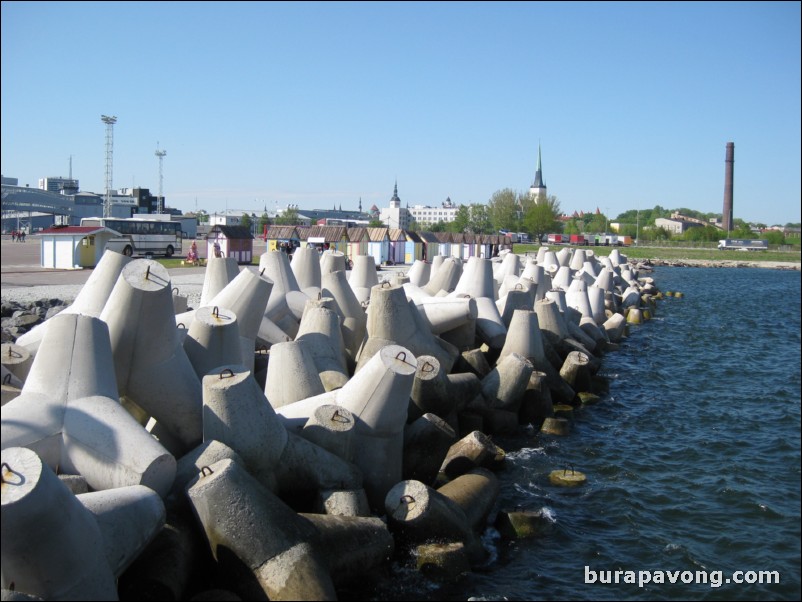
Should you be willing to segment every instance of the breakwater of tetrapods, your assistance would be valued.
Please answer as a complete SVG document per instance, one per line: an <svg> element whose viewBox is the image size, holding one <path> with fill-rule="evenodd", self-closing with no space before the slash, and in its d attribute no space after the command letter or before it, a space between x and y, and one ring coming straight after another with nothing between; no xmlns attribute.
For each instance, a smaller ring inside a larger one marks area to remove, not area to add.
<svg viewBox="0 0 802 602"><path fill-rule="evenodd" d="M605 258L584 250L543 251L534 259L508 253L497 259L436 257L380 283L371 257L357 258L348 279L343 255L297 252L291 261L281 252L264 253L258 270L242 269L227 258L209 261L200 307L188 311L159 263L107 253L72 306L3 348L3 587L44 598L185 597L213 588L244 598L331 599L350 585L387 570L389 562L407 562L432 582L446 583L488 564L490 554L482 539L489 525L508 540L536 537L551 522L540 510L506 506L496 474L510 454L493 440L526 427L557 438L570 432L575 410L595 403L606 385L598 373L603 355L615 351L628 329L644 327L655 315L661 292L615 249ZM551 486L582 488L588 477L572 464L549 474Z"/></svg>

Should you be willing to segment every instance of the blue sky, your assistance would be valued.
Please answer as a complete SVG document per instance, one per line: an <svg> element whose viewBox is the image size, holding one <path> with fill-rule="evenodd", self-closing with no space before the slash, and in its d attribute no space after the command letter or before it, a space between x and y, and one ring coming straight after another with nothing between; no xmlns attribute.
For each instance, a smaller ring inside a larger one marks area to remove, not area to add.
<svg viewBox="0 0 802 602"><path fill-rule="evenodd" d="M628 3L466 3L2 2L1 173L35 187L42 176L68 176L70 155L82 189L102 193L105 186L105 127L99 116L115 114L113 187L142 186L158 192L157 142L164 151L164 191L168 205L187 211L241 209L257 212L293 203L307 209L321 208L387 206L396 180L402 202L411 204L484 203L499 189L527 190L533 180L540 143L545 181L565 213L598 208L612 216L629 209L685 207L710 213L723 210L725 143L735 142L734 215L738 218L770 224L800 222L800 2Z"/></svg>

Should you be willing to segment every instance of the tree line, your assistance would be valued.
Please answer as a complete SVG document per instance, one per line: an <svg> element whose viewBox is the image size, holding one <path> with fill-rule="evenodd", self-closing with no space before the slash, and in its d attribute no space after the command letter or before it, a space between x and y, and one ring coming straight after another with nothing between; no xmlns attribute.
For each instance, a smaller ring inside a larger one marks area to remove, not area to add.
<svg viewBox="0 0 802 602"><path fill-rule="evenodd" d="M721 220L721 214L699 212L688 208L668 209L658 205L650 209L635 209L626 211L613 218L600 212L592 212L564 219L558 198L552 195L534 198L528 193L507 188L495 191L487 203L474 203L459 206L453 221L447 222L441 221L424 227L413 221L409 229L418 231L422 230L482 234L494 234L501 231L526 233L536 242L549 233L578 234L595 234L607 232L611 221L619 224L617 233L646 241L659 240L716 241L728 236L713 225L690 228L681 235L673 234L664 228L655 226L655 220L661 218L669 219L675 213L707 222L714 218ZM244 214L240 225L250 228L255 221L258 225L258 232L271 225L296 225L299 221L299 210L294 205L272 220L265 212L258 218ZM752 227L762 229L767 227L763 224L751 225L736 217L728 238L756 238ZM768 239L770 244L784 244L785 240L781 231L769 231L761 234L761 238ZM374 219L367 227L383 227L383 223ZM787 224L788 227L799 227L799 224Z"/></svg>

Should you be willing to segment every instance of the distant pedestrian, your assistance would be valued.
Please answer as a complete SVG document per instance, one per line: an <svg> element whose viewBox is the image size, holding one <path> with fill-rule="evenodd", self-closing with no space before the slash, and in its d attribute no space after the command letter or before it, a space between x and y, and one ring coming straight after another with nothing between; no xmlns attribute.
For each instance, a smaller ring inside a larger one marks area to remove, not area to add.
<svg viewBox="0 0 802 602"><path fill-rule="evenodd" d="M25 242L25 239L26 235L25 231L21 231L18 236L18 241Z"/></svg>
<svg viewBox="0 0 802 602"><path fill-rule="evenodd" d="M12 242L15 242L17 237L17 233L16 230L12 230L11 233Z"/></svg>
<svg viewBox="0 0 802 602"><path fill-rule="evenodd" d="M213 249L214 255L217 258L221 258L222 256L221 248L219 242L215 241L213 245Z"/></svg>

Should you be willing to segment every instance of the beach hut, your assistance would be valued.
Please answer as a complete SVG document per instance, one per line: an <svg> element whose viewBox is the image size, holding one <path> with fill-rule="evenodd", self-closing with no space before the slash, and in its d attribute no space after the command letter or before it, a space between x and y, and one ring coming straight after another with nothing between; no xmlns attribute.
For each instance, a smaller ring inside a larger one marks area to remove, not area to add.
<svg viewBox="0 0 802 602"><path fill-rule="evenodd" d="M439 242L439 255L446 257L451 257L452 233L448 232L437 232L435 234Z"/></svg>
<svg viewBox="0 0 802 602"><path fill-rule="evenodd" d="M464 236L464 233L451 233L451 239L450 256L461 259L463 258Z"/></svg>
<svg viewBox="0 0 802 602"><path fill-rule="evenodd" d="M473 233L463 233L463 244L462 257L465 262L471 257L478 256L477 239L477 235Z"/></svg>
<svg viewBox="0 0 802 602"><path fill-rule="evenodd" d="M226 226L218 224L212 227L206 237L207 245L207 257L215 257L215 251L214 246L216 242L219 245L222 256L233 258L240 264L251 264L253 257L253 242L254 238L249 229L242 226Z"/></svg>
<svg viewBox="0 0 802 602"><path fill-rule="evenodd" d="M418 233L413 231L404 231L406 239L405 246L405 255L404 264L412 265L417 260L421 260L423 257L423 243Z"/></svg>
<svg viewBox="0 0 802 602"><path fill-rule="evenodd" d="M388 232L390 248L390 255L389 260L394 264L405 264L405 254L406 236L404 230L400 229L390 228Z"/></svg>
<svg viewBox="0 0 802 602"><path fill-rule="evenodd" d="M348 248L347 257L353 262L355 257L361 255L368 255L368 249L369 239L367 229L368 228L362 227L347 228L348 244Z"/></svg>
<svg viewBox="0 0 802 602"><path fill-rule="evenodd" d="M311 226L307 238L307 246L312 246L323 251L328 250L337 251L347 255L348 249L348 241L347 230L345 226Z"/></svg>
<svg viewBox="0 0 802 602"><path fill-rule="evenodd" d="M476 236L477 251L476 253L478 257L490 259L494 256L493 251L494 241L497 240L497 235L492 235L481 234Z"/></svg>
<svg viewBox="0 0 802 602"><path fill-rule="evenodd" d="M283 250L291 255L294 249L300 247L300 238L296 226L288 226L272 225L267 228L266 239L266 247L267 251Z"/></svg>
<svg viewBox="0 0 802 602"><path fill-rule="evenodd" d="M97 226L68 226L66 227L53 227L41 231L36 235L40 240L40 255L41 267L59 269L80 269L86 267L95 267L100 260L110 239L120 236L121 234L109 228Z"/></svg>
<svg viewBox="0 0 802 602"><path fill-rule="evenodd" d="M388 228L383 227L377 228L367 228L369 238L368 249L368 254L374 257L375 264L378 266L388 261L390 257L390 242L388 234Z"/></svg>
<svg viewBox="0 0 802 602"><path fill-rule="evenodd" d="M431 261L432 258L439 254L439 249L440 243L434 232L419 232L418 235L422 243L422 259Z"/></svg>

